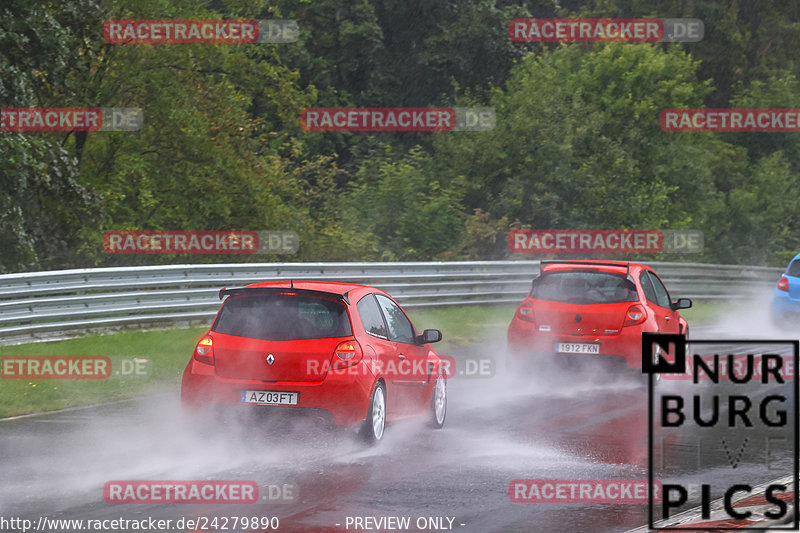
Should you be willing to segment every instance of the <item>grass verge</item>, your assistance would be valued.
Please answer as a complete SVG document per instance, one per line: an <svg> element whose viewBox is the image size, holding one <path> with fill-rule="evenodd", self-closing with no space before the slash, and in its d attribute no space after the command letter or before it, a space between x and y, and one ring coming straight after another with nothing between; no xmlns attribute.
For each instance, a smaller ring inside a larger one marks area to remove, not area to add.
<svg viewBox="0 0 800 533"><path fill-rule="evenodd" d="M48 355L130 357L144 358L151 361L151 371L149 376L112 376L106 379L7 379L4 372L0 384L0 418L36 412L54 410L133 397L164 385L179 386L181 374L197 341L208 327L193 328L141 331L126 331L105 335L92 335L67 340L0 347L0 357L11 355Z"/></svg>
<svg viewBox="0 0 800 533"><path fill-rule="evenodd" d="M0 347L0 357L8 355L69 355L78 356L97 355L115 357L138 357L150 360L152 373L148 376L112 376L107 379L0 379L0 418L123 399L145 394L150 390L179 386L181 374L196 343L206 330L206 326L162 330L126 331L104 335L92 335L67 340ZM409 308L409 314L417 329L435 328L443 331L443 341L435 346L438 353L447 354L464 347L503 339L517 305L511 304L488 306L481 305L425 309ZM724 312L727 307L723 304L697 303L692 308L681 312L691 324L709 322Z"/></svg>

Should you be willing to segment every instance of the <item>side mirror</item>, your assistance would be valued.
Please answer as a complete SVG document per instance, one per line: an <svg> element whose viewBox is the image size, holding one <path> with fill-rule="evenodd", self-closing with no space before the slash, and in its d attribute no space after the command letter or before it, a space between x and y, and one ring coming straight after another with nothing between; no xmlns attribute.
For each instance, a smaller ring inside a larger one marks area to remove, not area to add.
<svg viewBox="0 0 800 533"><path fill-rule="evenodd" d="M677 301L673 302L672 307L673 310L683 309L687 309L692 307L692 300L687 298L679 298Z"/></svg>
<svg viewBox="0 0 800 533"><path fill-rule="evenodd" d="M420 344L433 343L438 342L442 340L442 334L440 330L434 329L425 329L422 334L418 337Z"/></svg>

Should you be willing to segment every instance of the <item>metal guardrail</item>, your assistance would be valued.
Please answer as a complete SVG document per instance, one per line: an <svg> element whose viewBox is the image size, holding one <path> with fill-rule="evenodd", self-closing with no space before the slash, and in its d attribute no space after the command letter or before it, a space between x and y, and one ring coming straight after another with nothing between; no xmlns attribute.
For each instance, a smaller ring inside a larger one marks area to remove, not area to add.
<svg viewBox="0 0 800 533"><path fill-rule="evenodd" d="M170 324L209 320L219 307L218 291L222 286L232 287L263 281L290 279L341 281L375 286L385 290L406 307L514 303L520 301L529 289L531 280L539 272L539 261L478 261L470 262L340 263L285 263L185 265L84 269L0 275L0 343L4 344L62 337L69 334L127 326ZM662 277L673 297L689 297L700 301L729 300L747 297L759 291L768 291L783 271L779 268L681 263L648 262Z"/></svg>

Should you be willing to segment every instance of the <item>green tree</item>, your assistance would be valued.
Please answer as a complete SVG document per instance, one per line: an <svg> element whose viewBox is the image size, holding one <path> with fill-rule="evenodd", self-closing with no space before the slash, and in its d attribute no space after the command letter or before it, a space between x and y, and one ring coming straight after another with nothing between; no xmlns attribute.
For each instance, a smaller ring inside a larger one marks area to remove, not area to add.
<svg viewBox="0 0 800 533"><path fill-rule="evenodd" d="M128 264L132 262L175 261L173 257L106 256L101 249L103 232L113 229L209 229L298 230L309 226L309 214L300 204L303 187L284 160L299 155L301 148L294 135L296 128L286 125L313 96L296 86L297 74L281 64L276 45L248 44L182 44L178 45L140 44L106 44L89 69L74 73L73 86L87 88L103 105L142 108L145 124L140 132L94 133L85 143L81 165L82 181L96 191L101 200L100 223L83 227L83 254L102 264ZM108 18L145 18L154 11L166 18L223 18L232 14L205 11L192 2L150 1L133 5L116 3ZM261 111L257 117L251 114L255 105ZM192 260L219 260L216 256Z"/></svg>
<svg viewBox="0 0 800 533"><path fill-rule="evenodd" d="M590 0L563 12L569 16L579 12L582 16L613 17L698 18L704 22L705 34L702 41L694 43L682 43L682 47L701 63L697 72L701 79L714 79L715 90L707 95L704 103L709 107L726 107L741 84L748 85L755 80L766 80L779 72L796 72L799 66L796 55L800 42L800 4L781 0L760 0L756 2L747 0Z"/></svg>
<svg viewBox="0 0 800 533"><path fill-rule="evenodd" d="M769 263L779 266L784 266L800 246L796 230L798 226L797 203L797 193L800 189L796 173L791 170L791 165L782 152L776 151L753 162L748 168L748 172L726 195L725 211L720 218L726 231L714 239L713 244L717 261L734 264L764 264Z"/></svg>
<svg viewBox="0 0 800 533"><path fill-rule="evenodd" d="M460 199L462 187L458 181L445 188L430 172L430 157L418 147L414 147L400 161L394 161L390 153L381 155L377 154L358 169L353 186L345 198L353 218L364 233L375 236L377 258L386 261L431 259L440 256L455 244L462 228Z"/></svg>
<svg viewBox="0 0 800 533"><path fill-rule="evenodd" d="M695 139L662 132L657 119L662 108L700 105L710 86L695 79L696 62L675 47L666 51L650 45L611 44L592 46L565 46L538 56L528 55L513 72L504 90L494 90L490 103L497 115L497 126L493 132L438 135L435 160L440 173L465 179L470 186L465 201L467 209L481 208L534 227L685 227L686 223L701 224L705 204L716 201L713 183L713 137Z"/></svg>
<svg viewBox="0 0 800 533"><path fill-rule="evenodd" d="M0 262L0 272L59 267L70 257L78 242L76 236L77 228L93 218L94 204L91 192L79 183L76 158L73 152L64 146L67 137L63 133L17 132L0 132L0 248L3 252ZM84 49L84 43L90 39L91 28L100 18L99 5L91 0L84 0L68 3L49 1L31 2L12 0L0 7L0 69L4 73L0 83L0 101L3 107L55 106L86 105L79 95L64 95L63 87L70 72L81 65L76 51Z"/></svg>

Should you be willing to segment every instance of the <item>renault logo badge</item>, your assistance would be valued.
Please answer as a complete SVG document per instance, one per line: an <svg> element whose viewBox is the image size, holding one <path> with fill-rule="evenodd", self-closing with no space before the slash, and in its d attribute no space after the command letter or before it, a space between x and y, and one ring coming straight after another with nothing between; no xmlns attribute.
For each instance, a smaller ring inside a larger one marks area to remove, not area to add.
<svg viewBox="0 0 800 533"><path fill-rule="evenodd" d="M576 314L574 320L575 318L576 323L577 323L581 322L582 318L580 315L581 314Z"/></svg>
<svg viewBox="0 0 800 533"><path fill-rule="evenodd" d="M267 364L271 365L274 363L275 359L274 355L270 353L266 358L266 360Z"/></svg>

